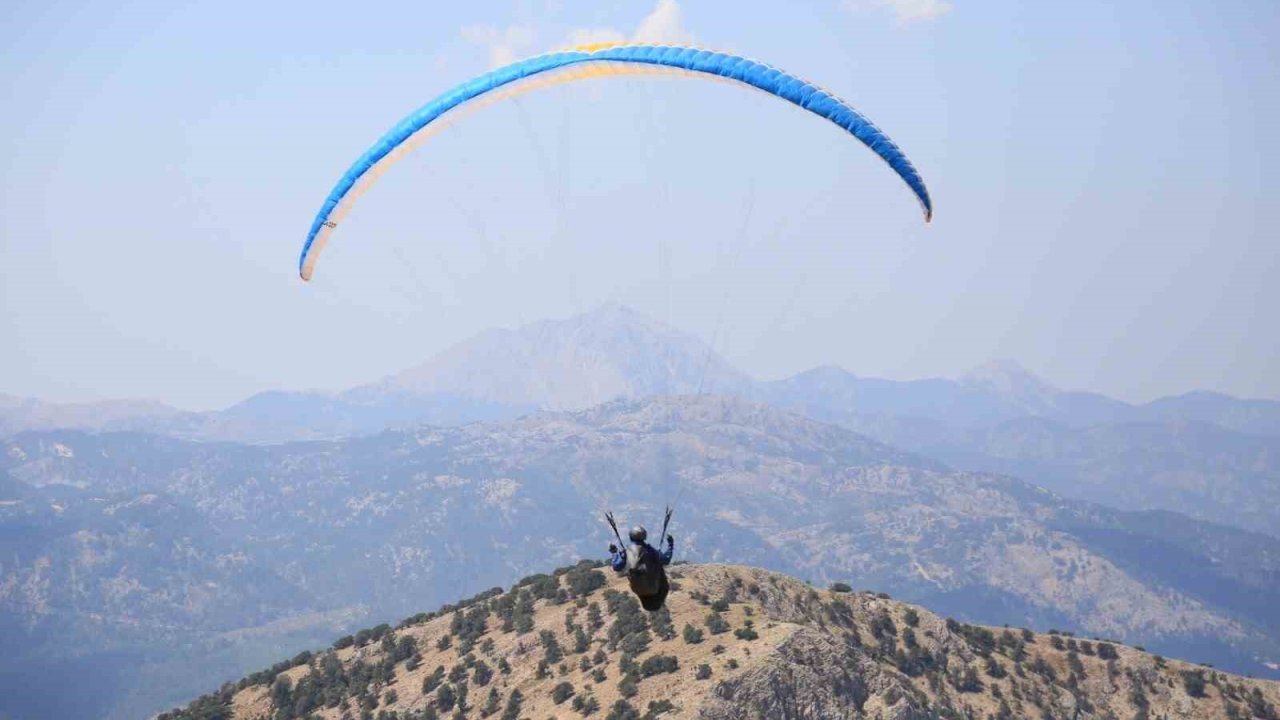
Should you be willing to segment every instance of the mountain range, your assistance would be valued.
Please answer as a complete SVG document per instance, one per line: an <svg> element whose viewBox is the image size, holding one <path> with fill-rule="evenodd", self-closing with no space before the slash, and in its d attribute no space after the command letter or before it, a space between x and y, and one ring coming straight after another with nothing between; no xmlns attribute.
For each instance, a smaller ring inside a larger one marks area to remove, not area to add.
<svg viewBox="0 0 1280 720"><path fill-rule="evenodd" d="M843 426L889 444L943 460L952 468L1011 474L1069 497L1135 510L1167 510L1280 537L1280 401L1239 399L1210 392L1193 392L1135 405L1094 393L1060 390L1009 361L993 362L955 378L899 381L860 377L837 367L819 367L779 381L758 381L739 370L696 337L675 330L626 307L614 304L566 319L539 321L514 330L488 330L416 366L377 382L336 393L277 391L260 393L222 411L192 414L147 401L64 406L0 396L0 435L39 429L136 430L183 439L261 444L346 437L420 425L457 426L473 422L512 420L535 412L585 409L616 399L705 393L746 398Z"/></svg>
<svg viewBox="0 0 1280 720"><path fill-rule="evenodd" d="M593 311L561 320L544 320L513 329L489 329L395 375L341 392L265 391L221 411L187 412L148 399L60 405L0 394L0 435L44 429L139 430L197 440L227 440L258 444L304 439L331 439L417 424L458 425L476 421L510 419L536 411L585 409L618 398L707 393L737 396L796 409L834 421L881 417L965 429L990 427L1031 416L1075 428L1112 424L1181 422L1209 424L1252 436L1280 437L1280 401L1238 398L1199 390L1135 405L1092 392L1059 390L1010 360L993 361L956 377L902 381L860 377L838 367L822 366L776 382L756 380L732 365L701 339L674 329L622 305L608 304Z"/></svg>
<svg viewBox="0 0 1280 720"><path fill-rule="evenodd" d="M0 667L0 686L65 681L69 658L120 668L90 698L107 711L21 706L21 698L6 697L0 711L16 717L135 717L194 695L215 677L237 677L258 661L310 647L362 619L394 618L555 565L601 555L610 538L599 514L610 507L626 522L654 522L665 501L676 503L678 553L692 561L749 563L824 584L840 581L893 594L965 621L1068 630L1142 644L1156 651L1255 675L1275 676L1280 655L1280 540L1165 512L1128 512L1072 500L1011 477L959 470L834 425L735 397L694 396L617 400L585 410L540 413L509 421L394 431L341 440L259 445L196 442L137 432L42 431L17 434L3 443L0 497L0 634L25 652L8 654Z"/></svg>

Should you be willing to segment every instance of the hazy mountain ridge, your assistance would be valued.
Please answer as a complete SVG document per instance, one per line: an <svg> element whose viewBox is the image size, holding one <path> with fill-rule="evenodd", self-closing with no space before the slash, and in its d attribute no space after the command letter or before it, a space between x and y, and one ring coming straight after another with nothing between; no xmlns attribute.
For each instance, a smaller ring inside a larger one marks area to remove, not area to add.
<svg viewBox="0 0 1280 720"><path fill-rule="evenodd" d="M487 330L420 365L376 383L338 393L264 392L217 413L184 413L145 406L146 413L135 417L115 410L97 418L92 410L5 414L22 403L0 403L0 427L20 427L32 417L59 418L94 430L132 429L190 439L270 443L370 435L391 428L510 420L549 409L578 410L614 399L707 391L745 397L844 426L887 443L944 460L957 468L1014 474L1068 496L1136 510L1167 510L1280 536L1280 471L1275 461L1280 432L1280 402L1231 398L1199 391L1135 406L1094 393L1061 391L1008 360L989 363L955 379L895 381L859 377L837 367L819 367L780 381L758 382L739 371L701 341L617 304L562 320L545 320L512 330Z"/></svg>
<svg viewBox="0 0 1280 720"><path fill-rule="evenodd" d="M301 654L162 716L162 720L292 718L304 716L335 720L358 711L390 720L448 717L552 717L605 715L609 718L770 718L867 717L896 718L990 717L1101 718L1117 717L1276 718L1280 684L1236 677L1099 640L963 624L876 594L849 591L846 585L822 591L781 575L741 566L699 565L671 567L673 591L664 610L650 615L641 611L621 579L587 562L546 575L529 576L505 592L499 587L458 604L340 639L328 650Z"/></svg>
<svg viewBox="0 0 1280 720"><path fill-rule="evenodd" d="M780 381L758 382L738 371L703 342L619 305L609 305L565 320L540 321L514 330L489 330L418 366L375 383L340 393L263 392L218 413L184 413L146 405L141 416L115 410L98 418L91 407L39 413L12 411L38 402L0 402L0 428L49 427L51 421L28 422L38 416L94 430L132 429L190 439L269 443L369 435L391 428L508 420L548 409L581 410L612 399L707 391L744 397L838 424L896 446L941 458L959 468L1012 473L1070 496L1132 509L1166 509L1275 535L1280 523L1280 476L1275 463L1275 440L1280 437L1280 401L1238 399L1199 391L1135 406L1094 393L1060 391L1010 361L992 362L955 379L896 381L859 377L837 367L819 367ZM1194 431L1198 424L1213 424L1225 432Z"/></svg>
<svg viewBox="0 0 1280 720"><path fill-rule="evenodd" d="M1185 420L1209 423L1240 432L1257 435L1280 436L1280 402L1264 399L1241 399L1220 393L1205 391L1194 391L1174 396L1157 399L1140 407L1141 419L1149 421L1166 420Z"/></svg>
<svg viewBox="0 0 1280 720"><path fill-rule="evenodd" d="M622 400L585 411L543 414L505 423L394 432L346 440L263 446L193 443L137 434L31 433L7 440L0 458L17 496L1 498L11 519L26 503L47 503L55 492L79 495L82 503L151 494L198 513L203 523L159 524L172 533L151 543L216 558L234 552L279 581L288 598L271 596L277 623L366 605L372 617L389 617L505 582L543 565L599 555L609 539L598 513L611 506L624 521L655 521L664 498L680 497L676 528L680 557L761 565L826 582L844 580L894 593L968 620L1084 630L1265 675L1261 661L1280 657L1278 610L1262 600L1280 593L1280 541L1179 518L1164 525L1144 515L1071 502L1012 478L948 471L944 466L837 427L738 399L706 397ZM105 591L119 583L150 585L113 565L104 571L76 565L82 586ZM29 551L15 573L79 562L54 539L46 549ZM179 666L163 689L192 691L192 665ZM17 604L13 617L20 633L32 610ZM178 576L175 587L192 589L204 579ZM217 527L220 537L206 537L202 526ZM139 558L158 551L144 542ZM1134 563L1134 547L1150 557Z"/></svg>
<svg viewBox="0 0 1280 720"><path fill-rule="evenodd" d="M152 430L159 429L189 413L177 409L156 401L127 399L80 403L57 403L0 394L0 437L26 431L57 429L83 429Z"/></svg>
<svg viewBox="0 0 1280 720"><path fill-rule="evenodd" d="M1193 392L1136 405L1090 392L1057 390L1017 365L1004 361L985 365L956 380L937 378L903 381L859 377L839 367L827 366L805 371L787 379L765 384L764 397L785 407L810 408L816 413L842 413L851 421L858 416L889 416L910 420L928 420L953 429L983 428L1032 416L1079 428L1109 424L1199 421L1239 433L1264 436L1280 436L1280 401L1239 399L1217 393Z"/></svg>
<svg viewBox="0 0 1280 720"><path fill-rule="evenodd" d="M335 393L276 391L262 392L222 411L203 413L182 412L147 400L61 405L0 395L0 435L43 429L141 430L191 439L260 443L308 439L331 439L417 424L461 425L468 422L510 419L536 411L584 409L616 398L708 393L739 396L800 410L824 420L885 417L933 422L959 429L983 428L1024 417L1044 417L1076 428L1109 423L1200 421L1245 434L1280 436L1280 401L1239 399L1218 393L1196 391L1135 405L1091 392L1061 391L1009 360L993 361L954 379L938 378L904 381L859 377L838 367L822 366L779 381L757 381L732 365L701 339L657 322L625 306L612 304L561 320L543 320L514 329L490 329L461 342L418 365L377 382Z"/></svg>

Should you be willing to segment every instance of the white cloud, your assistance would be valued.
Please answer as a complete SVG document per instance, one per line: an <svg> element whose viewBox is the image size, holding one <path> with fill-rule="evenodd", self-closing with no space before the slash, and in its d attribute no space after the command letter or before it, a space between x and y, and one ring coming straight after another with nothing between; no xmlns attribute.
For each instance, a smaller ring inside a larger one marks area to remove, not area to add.
<svg viewBox="0 0 1280 720"><path fill-rule="evenodd" d="M655 9L642 20L633 37L636 42L670 44L685 44L693 39L683 25L683 14L677 0L659 0Z"/></svg>
<svg viewBox="0 0 1280 720"><path fill-rule="evenodd" d="M611 28L578 28L571 31L566 44L570 46L588 45L593 44L622 42L626 40L626 35L617 29Z"/></svg>
<svg viewBox="0 0 1280 720"><path fill-rule="evenodd" d="M511 63L525 55L534 41L536 34L532 27L521 25L512 25L502 29L487 25L473 25L462 28L461 34L464 39L475 44L488 46L490 68L497 68Z"/></svg>
<svg viewBox="0 0 1280 720"><path fill-rule="evenodd" d="M847 9L857 11L873 8L884 9L893 13L899 23L908 23L935 19L951 11L954 5L948 0L843 0L842 5Z"/></svg>
<svg viewBox="0 0 1280 720"><path fill-rule="evenodd" d="M654 9L641 20L635 32L630 35L615 28L581 28L571 31L566 45L572 46L608 42L623 42L629 40L634 42L664 44L690 44L693 40L692 36L684 26L682 10L677 0L658 0Z"/></svg>
<svg viewBox="0 0 1280 720"><path fill-rule="evenodd" d="M655 7L641 20L634 33L629 34L613 27L588 27L571 29L564 45L571 46L630 41L663 44L690 44L694 38L683 25L683 13L678 0L657 0ZM490 68L495 68L509 64L530 53L536 37L536 30L530 25L512 25L502 28L490 25L473 25L462 28L461 34L466 41L488 47Z"/></svg>

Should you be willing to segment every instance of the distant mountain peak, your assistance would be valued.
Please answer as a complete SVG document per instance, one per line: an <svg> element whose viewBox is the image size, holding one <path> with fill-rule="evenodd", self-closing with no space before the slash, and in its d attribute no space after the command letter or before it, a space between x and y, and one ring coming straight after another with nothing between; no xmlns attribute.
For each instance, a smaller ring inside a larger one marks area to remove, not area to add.
<svg viewBox="0 0 1280 720"><path fill-rule="evenodd" d="M1013 358L1005 357L998 357L986 361L972 368L962 375L962 379L978 380L1007 377L1012 378L1029 379L1036 382L1047 384L1023 365Z"/></svg>
<svg viewBox="0 0 1280 720"><path fill-rule="evenodd" d="M653 323L654 319L640 312L631 306L617 301L606 301L593 309L578 313L571 317L586 318L621 318L640 322Z"/></svg>
<svg viewBox="0 0 1280 720"><path fill-rule="evenodd" d="M668 323L633 307L617 301L608 301L592 309L581 311L562 319L545 319L524 325L514 331L518 332L547 325L556 326L570 326L600 328L624 328L635 331L641 330L658 335L678 336L685 342L704 343L701 338L677 329Z"/></svg>
<svg viewBox="0 0 1280 720"><path fill-rule="evenodd" d="M963 383L986 387L1008 397L1025 401L1049 401L1060 392L1056 387L1036 375L1014 360L1007 358L997 358L982 364L965 373L960 379Z"/></svg>
<svg viewBox="0 0 1280 720"><path fill-rule="evenodd" d="M852 372L838 365L830 364L816 366L801 372L793 377L848 379L857 379L857 376Z"/></svg>
<svg viewBox="0 0 1280 720"><path fill-rule="evenodd" d="M387 378L378 385L354 390L363 397L378 392L418 395L448 394L538 409L577 410L621 397L696 393L702 390L724 393L746 392L754 382L720 356L705 342L620 303L607 303L592 310L561 319L543 320L512 329L486 331L456 344L415 367Z"/></svg>

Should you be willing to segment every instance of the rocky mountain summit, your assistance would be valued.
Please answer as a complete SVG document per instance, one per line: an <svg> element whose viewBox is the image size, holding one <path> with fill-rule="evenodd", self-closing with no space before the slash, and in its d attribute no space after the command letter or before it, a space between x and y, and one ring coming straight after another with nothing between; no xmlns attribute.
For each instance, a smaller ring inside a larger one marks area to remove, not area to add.
<svg viewBox="0 0 1280 720"><path fill-rule="evenodd" d="M508 590L496 588L454 605L344 637L324 651L303 653L160 716L160 720L291 720L295 718L406 720L600 717L613 720L698 718L702 720L858 718L910 719L941 718L1172 718L1276 720L1280 683L1247 679L1099 639L960 623L876 593L854 592L841 582L824 591L782 575L744 566L690 565L671 567L673 591L664 610L645 614L627 589L625 580L586 561L551 574L527 577Z"/></svg>
<svg viewBox="0 0 1280 720"><path fill-rule="evenodd" d="M485 402L545 410L580 410L620 398L694 394L704 389L723 395L749 395L755 381L722 358L701 340L620 304L606 304L593 311L558 320L542 320L514 329L489 329L413 367L373 384L348 391L343 397L363 400L389 395L427 397L447 393Z"/></svg>

